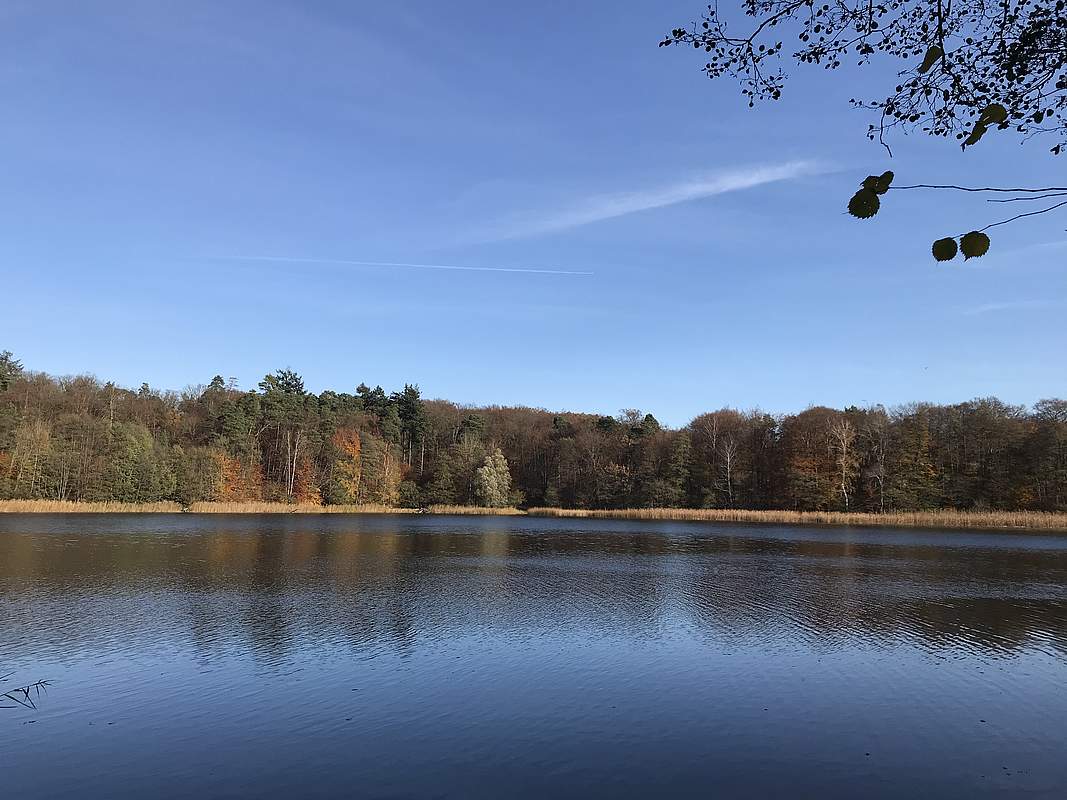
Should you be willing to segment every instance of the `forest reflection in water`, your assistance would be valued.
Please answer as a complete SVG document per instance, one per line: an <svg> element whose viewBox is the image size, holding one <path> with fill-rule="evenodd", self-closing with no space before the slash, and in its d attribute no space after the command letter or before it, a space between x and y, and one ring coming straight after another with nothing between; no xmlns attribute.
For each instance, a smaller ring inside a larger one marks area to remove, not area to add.
<svg viewBox="0 0 1067 800"><path fill-rule="evenodd" d="M511 796L647 796L651 794L744 796L901 797L977 797L1024 790L1036 797L1058 797L1067 777L1062 721L1067 713L1067 537L1010 533L798 528L623 521L391 516L201 516L31 515L0 517L0 664L27 679L52 678L55 686L32 718L0 717L0 748L23 767L7 779L18 797L336 796L358 785L366 796L497 796L504 781Z"/></svg>
<svg viewBox="0 0 1067 800"><path fill-rule="evenodd" d="M799 636L828 647L848 645L851 638L876 642L908 638L930 647L977 647L1007 655L1014 648L1033 645L1067 650L1067 537L978 533L769 528L660 523L531 520L290 517L196 517L183 516L129 519L111 517L23 517L0 533L0 581L4 587L5 626L21 630L37 646L70 652L95 641L137 633L147 624L160 636L184 638L207 650L222 638L245 637L258 652L282 654L303 642L391 643L403 650L421 635L434 638L481 624L533 631L549 626L647 636L682 619L711 636L773 643L776 636ZM110 605L139 592L151 596L151 605L139 608L150 620L110 613Z"/></svg>

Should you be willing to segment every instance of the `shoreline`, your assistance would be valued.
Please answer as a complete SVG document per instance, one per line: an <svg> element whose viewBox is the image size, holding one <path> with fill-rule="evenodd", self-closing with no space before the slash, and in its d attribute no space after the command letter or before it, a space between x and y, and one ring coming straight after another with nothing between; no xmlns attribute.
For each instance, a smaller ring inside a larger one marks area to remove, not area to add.
<svg viewBox="0 0 1067 800"><path fill-rule="evenodd" d="M1026 511L970 511L948 510L874 513L860 512L668 508L600 510L542 508L530 508L527 513L531 516L555 518L579 518L658 521L685 521L718 523L879 528L923 528L953 530L1037 531L1067 533L1067 513L1057 513Z"/></svg>
<svg viewBox="0 0 1067 800"><path fill-rule="evenodd" d="M525 511L514 508L493 508L474 506L436 505L425 508L404 508L376 504L354 505L322 505L258 501L226 502L197 502L187 506L174 502L140 503L32 500L0 500L0 513L41 513L50 514L79 513L198 514L400 514L475 515L526 515Z"/></svg>
<svg viewBox="0 0 1067 800"><path fill-rule="evenodd" d="M993 511L983 512L948 510L882 513L769 510L663 508L602 510L547 508L492 508L473 506L431 506L427 508L402 508L379 505L334 505L330 506L251 501L247 502L201 502L185 507L175 502L136 504L127 503L30 500L0 500L0 514L64 513L215 514L408 514L491 516L524 516L548 518L601 519L644 521L690 521L694 522L867 527L934 528L938 529L1067 532L1067 513L1020 511Z"/></svg>

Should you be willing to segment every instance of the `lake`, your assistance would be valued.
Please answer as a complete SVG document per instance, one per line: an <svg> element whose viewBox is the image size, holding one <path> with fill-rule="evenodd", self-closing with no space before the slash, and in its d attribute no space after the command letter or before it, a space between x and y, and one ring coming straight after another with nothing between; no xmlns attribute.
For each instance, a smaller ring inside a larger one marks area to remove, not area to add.
<svg viewBox="0 0 1067 800"><path fill-rule="evenodd" d="M186 515L0 515L0 674L55 682L35 709L0 710L4 798L579 797L906 798L1067 797L1067 536L973 532L838 529L512 517L351 516L204 516Z"/></svg>

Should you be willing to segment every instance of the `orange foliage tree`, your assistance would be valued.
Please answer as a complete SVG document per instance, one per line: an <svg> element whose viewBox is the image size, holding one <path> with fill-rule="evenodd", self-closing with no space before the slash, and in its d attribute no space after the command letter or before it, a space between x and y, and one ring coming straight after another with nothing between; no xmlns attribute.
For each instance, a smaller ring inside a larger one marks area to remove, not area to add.
<svg viewBox="0 0 1067 800"><path fill-rule="evenodd" d="M217 500L225 502L235 502L249 500L258 500L263 498L263 480L258 466L234 457L221 450L215 452L219 466L220 480Z"/></svg>
<svg viewBox="0 0 1067 800"><path fill-rule="evenodd" d="M361 442L358 430L348 427L338 428L331 439L331 443L335 451L335 457L333 461L331 479L329 483L329 494L331 501L339 503L353 503L358 501L362 474L361 459Z"/></svg>

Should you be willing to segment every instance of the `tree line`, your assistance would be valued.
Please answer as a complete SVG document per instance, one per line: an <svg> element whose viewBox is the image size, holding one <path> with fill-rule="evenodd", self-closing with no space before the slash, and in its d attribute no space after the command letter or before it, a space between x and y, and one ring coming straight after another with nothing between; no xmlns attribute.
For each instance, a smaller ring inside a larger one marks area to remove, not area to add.
<svg viewBox="0 0 1067 800"><path fill-rule="evenodd" d="M55 377L25 369L10 352L0 353L0 497L124 502L273 500L294 503L359 504L416 507L438 504L558 506L580 508L672 507L871 511L958 509L1067 510L1067 400L1047 399L1029 408L986 398L950 405L919 403L893 408L812 408L790 415L723 409L702 414L678 430L662 426L653 415L630 409L608 416L518 407L468 407L441 400L424 400L415 384L391 393L362 384L352 392L308 392L299 374L286 368L265 376L256 390L244 391L217 375L205 386L179 392L124 388L89 376Z"/></svg>

